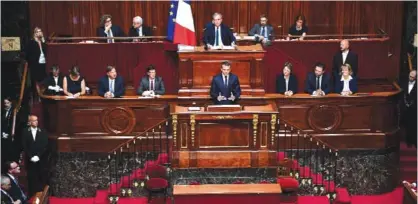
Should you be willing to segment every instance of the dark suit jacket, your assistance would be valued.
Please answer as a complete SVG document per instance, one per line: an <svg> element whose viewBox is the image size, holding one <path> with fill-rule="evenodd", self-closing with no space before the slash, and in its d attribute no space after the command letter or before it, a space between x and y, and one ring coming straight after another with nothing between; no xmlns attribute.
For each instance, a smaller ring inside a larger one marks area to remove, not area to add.
<svg viewBox="0 0 418 204"><path fill-rule="evenodd" d="M229 27L223 24L220 25L221 29L221 36L223 45L228 46L229 46L234 42L236 41L235 37ZM204 44L207 45L207 44L214 45L215 43L215 25L213 24L207 27L206 28L204 34Z"/></svg>
<svg viewBox="0 0 418 204"><path fill-rule="evenodd" d="M256 34L260 35L261 31L261 27L263 27L259 24L255 24L252 28L248 33L249 36L254 36ZM272 40L274 36L274 30L272 26L270 25L266 25L266 29L265 33L267 30L267 35L269 40Z"/></svg>
<svg viewBox="0 0 418 204"><path fill-rule="evenodd" d="M7 115L6 116L6 112L4 108L2 110L2 115L1 122L2 120L1 132L4 132L10 134L11 132L13 120L13 114L14 106L12 105L10 109L7 113Z"/></svg>
<svg viewBox="0 0 418 204"><path fill-rule="evenodd" d="M210 94L211 97L215 104L231 104L236 102L240 98L241 92L239 80L237 76L231 73L230 72L228 81L228 85L229 86L225 87L222 74L219 74L213 77L211 85ZM224 101L218 101L217 98L219 95L219 93L227 98L231 97L231 92L236 97L235 101L226 100Z"/></svg>
<svg viewBox="0 0 418 204"><path fill-rule="evenodd" d="M316 77L314 73L313 72L309 72L311 73L308 73L305 83L305 92L312 94L315 90L316 92ZM324 93L327 94L331 91L331 79L329 75L325 73L324 73L321 79L321 88Z"/></svg>
<svg viewBox="0 0 418 204"><path fill-rule="evenodd" d="M48 136L45 130L41 129L38 126L38 130L36 136L36 140L34 141L30 127L27 127L22 133L22 140L23 150L25 153L26 159L28 163L27 164L33 163L28 161L34 156L38 156L40 158L40 162L42 162L46 158L46 154L43 154L47 151L48 141Z"/></svg>
<svg viewBox="0 0 418 204"><path fill-rule="evenodd" d="M150 27L142 25L142 32L143 36L152 36L152 31ZM129 37L138 37L139 35L138 30L133 27L132 26L129 30Z"/></svg>
<svg viewBox="0 0 418 204"><path fill-rule="evenodd" d="M39 58L41 54L38 43L33 39L31 39L28 43L26 48L25 51L25 56L29 66L33 65L34 64L39 64ZM42 52L44 53L45 58L47 58L47 48L46 43L41 43L42 48Z"/></svg>
<svg viewBox="0 0 418 204"><path fill-rule="evenodd" d="M145 77L142 77L139 83L139 86L137 90L137 94L141 96L144 91L148 91L150 90L149 83L149 77L147 76L143 76ZM157 76L156 77L154 83L154 90L155 94L161 95L165 94L165 90L164 83L161 77Z"/></svg>
<svg viewBox="0 0 418 204"><path fill-rule="evenodd" d="M276 89L277 93L284 94L286 91L286 82L283 74L281 74L277 76L276 83ZM297 82L296 75L295 77L292 73L289 77L288 88L289 91L290 89L293 93L293 94L297 93Z"/></svg>
<svg viewBox="0 0 418 204"><path fill-rule="evenodd" d="M344 87L344 81L341 81L341 76L338 81L338 79L336 79L335 85L334 83L335 93L341 93ZM350 90L352 93L356 93L358 90L357 85L357 81L356 77L352 76L352 80L349 81L349 86Z"/></svg>
<svg viewBox="0 0 418 204"><path fill-rule="evenodd" d="M57 92L53 90L49 90L48 87L49 86L54 86L58 85L59 87L63 88L63 76L59 75L58 78L58 83L57 85L52 75L51 75L44 79L43 84L45 88L44 94L49 95L60 95L63 93L61 92Z"/></svg>
<svg viewBox="0 0 418 204"><path fill-rule="evenodd" d="M113 37L121 37L125 36L124 32L123 31L120 27L116 25L112 25L111 29L112 31ZM105 32L105 28L103 27L98 27L96 31L96 35L99 37L107 37L107 34ZM104 41L106 41L105 39Z"/></svg>
<svg viewBox="0 0 418 204"><path fill-rule="evenodd" d="M415 81L415 83L410 93L408 93L409 85L409 80L408 80L402 84L402 88L404 93L404 104L410 108L417 108L417 81ZM415 113L416 115L416 112Z"/></svg>
<svg viewBox="0 0 418 204"><path fill-rule="evenodd" d="M337 82L340 70L340 68L343 63L346 64L350 64L351 68L352 66L353 76L357 76L358 66L358 58L357 54L356 54L350 50L349 51L345 62L343 62L342 53L341 51L338 52L334 55L333 60L333 76L335 81Z"/></svg>
<svg viewBox="0 0 418 204"><path fill-rule="evenodd" d="M4 204L13 204L13 200L12 200L8 197L12 195L8 194L10 195L8 196L4 193L3 192L2 190L1 192L1 203Z"/></svg>
<svg viewBox="0 0 418 204"><path fill-rule="evenodd" d="M124 81L122 77L121 76L117 76L114 83L114 97L120 97L124 95L125 93ZM98 93L100 96L104 96L107 91L108 93L109 89L109 79L107 75L106 75L99 80L98 89Z"/></svg>
<svg viewBox="0 0 418 204"><path fill-rule="evenodd" d="M24 193L24 192L19 183L15 183L15 182L9 174L5 174L5 176L9 178L11 182L11 188L8 193L14 200L20 200L23 202L21 203L26 203L27 199L27 196L21 194ZM18 177L13 175L16 180L17 178ZM26 198L25 200L23 196L26 196Z"/></svg>

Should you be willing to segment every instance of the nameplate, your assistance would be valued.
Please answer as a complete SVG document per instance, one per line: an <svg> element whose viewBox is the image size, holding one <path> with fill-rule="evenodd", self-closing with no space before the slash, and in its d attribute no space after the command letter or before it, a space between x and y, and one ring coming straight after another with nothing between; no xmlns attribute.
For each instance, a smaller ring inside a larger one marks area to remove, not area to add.
<svg viewBox="0 0 418 204"><path fill-rule="evenodd" d="M200 111L201 108L199 107L188 107L188 111Z"/></svg>
<svg viewBox="0 0 418 204"><path fill-rule="evenodd" d="M2 51L20 51L21 49L20 38L18 37L2 37L1 39L2 47Z"/></svg>

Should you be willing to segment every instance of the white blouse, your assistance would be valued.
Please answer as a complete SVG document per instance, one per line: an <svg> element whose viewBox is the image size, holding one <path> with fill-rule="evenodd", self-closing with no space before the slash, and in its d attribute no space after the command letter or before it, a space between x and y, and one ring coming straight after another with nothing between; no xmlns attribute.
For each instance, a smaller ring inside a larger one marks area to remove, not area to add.
<svg viewBox="0 0 418 204"><path fill-rule="evenodd" d="M344 82L343 87L342 93L343 92L347 92L351 91L349 87L349 81L353 79L351 78L353 77L349 76L348 79L345 79L342 75L341 80L342 81Z"/></svg>

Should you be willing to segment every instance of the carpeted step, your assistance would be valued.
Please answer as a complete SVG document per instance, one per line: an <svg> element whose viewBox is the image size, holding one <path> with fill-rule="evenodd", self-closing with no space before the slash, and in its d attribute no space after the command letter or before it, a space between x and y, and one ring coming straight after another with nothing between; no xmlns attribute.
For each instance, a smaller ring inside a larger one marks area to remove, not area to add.
<svg viewBox="0 0 418 204"><path fill-rule="evenodd" d="M132 198L119 198L118 202L116 203L121 204L144 204L148 203L148 199L145 197L134 198L130 197Z"/></svg>
<svg viewBox="0 0 418 204"><path fill-rule="evenodd" d="M94 198L94 204L108 204L108 191L106 190L97 190L96 192L96 196Z"/></svg>
<svg viewBox="0 0 418 204"><path fill-rule="evenodd" d="M334 204L350 204L351 202L351 197L348 192L346 188L336 188L336 198L333 203Z"/></svg>

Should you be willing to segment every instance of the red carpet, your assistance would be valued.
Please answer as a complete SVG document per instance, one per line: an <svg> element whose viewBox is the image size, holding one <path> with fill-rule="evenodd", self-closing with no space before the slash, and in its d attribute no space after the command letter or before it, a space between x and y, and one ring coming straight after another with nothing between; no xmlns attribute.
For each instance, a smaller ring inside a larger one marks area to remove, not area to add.
<svg viewBox="0 0 418 204"><path fill-rule="evenodd" d="M412 147L413 148L408 148L406 144L403 142L401 142L400 147L400 167L401 181L400 183L405 180L405 181L412 182L416 182L417 180L417 149Z"/></svg>

